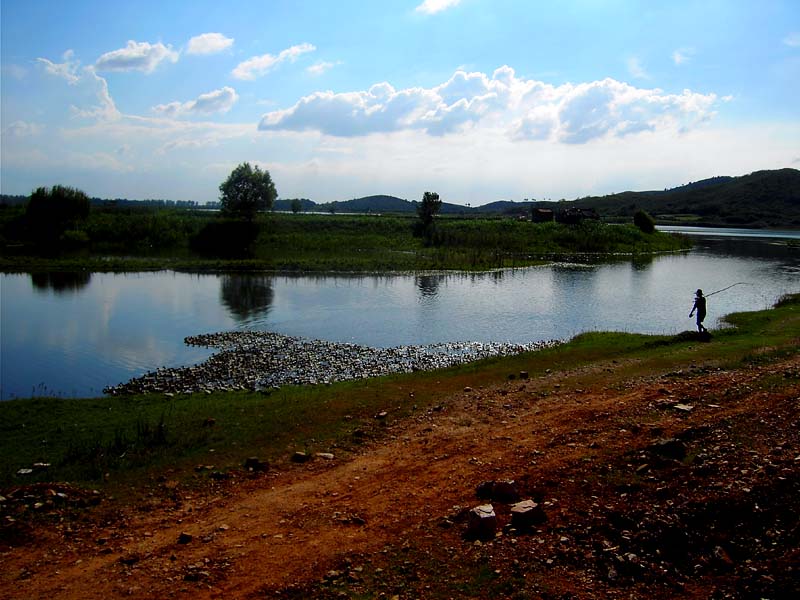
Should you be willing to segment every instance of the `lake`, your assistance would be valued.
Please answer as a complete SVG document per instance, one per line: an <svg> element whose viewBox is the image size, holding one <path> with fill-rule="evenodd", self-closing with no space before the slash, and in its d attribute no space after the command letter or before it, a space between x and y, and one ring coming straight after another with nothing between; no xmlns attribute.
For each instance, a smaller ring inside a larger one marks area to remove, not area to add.
<svg viewBox="0 0 800 600"><path fill-rule="evenodd" d="M0 274L0 399L37 395L100 396L103 389L162 366L181 366L203 361L211 351L184 346L185 336L228 330L264 330L294 336L383 347L454 341L526 342L550 339L566 339L582 331L603 330L669 334L695 328L688 316L698 286L707 294L736 283L733 288L709 298L707 326L716 328L720 316L732 312L769 308L783 293L800 292L800 232L765 232L754 230L713 230L694 228L663 228L694 236L695 248L689 252L601 263L570 263L476 274L452 273L365 275L184 274L169 271L121 274L85 273Z"/></svg>

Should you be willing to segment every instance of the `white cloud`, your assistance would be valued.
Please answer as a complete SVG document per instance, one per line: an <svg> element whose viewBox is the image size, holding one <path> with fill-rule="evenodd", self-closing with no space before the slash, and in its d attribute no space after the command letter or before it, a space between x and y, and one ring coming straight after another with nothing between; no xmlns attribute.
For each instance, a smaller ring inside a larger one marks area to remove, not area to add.
<svg viewBox="0 0 800 600"><path fill-rule="evenodd" d="M283 50L276 56L268 54L253 57L237 65L232 72L233 77L242 80L253 80L264 75L273 68L281 63L288 61L293 63L300 55L316 50L316 47L308 43L303 43Z"/></svg>
<svg viewBox="0 0 800 600"><path fill-rule="evenodd" d="M643 64L641 60L637 57L629 57L626 62L628 70L631 75L636 78L643 79L649 79L649 75L645 69Z"/></svg>
<svg viewBox="0 0 800 600"><path fill-rule="evenodd" d="M315 76L319 76L323 74L329 70L341 64L339 61L335 62L327 62L323 61L315 64L311 66L307 67L306 71L310 74Z"/></svg>
<svg viewBox="0 0 800 600"><path fill-rule="evenodd" d="M203 114L224 113L228 112L237 101L239 97L234 89L228 86L201 95L195 100L182 103L177 101L166 104L162 104L155 106L152 110L161 115L172 118L188 114L198 113Z"/></svg>
<svg viewBox="0 0 800 600"><path fill-rule="evenodd" d="M456 6L460 4L461 0L424 0L421 4L416 7L415 11L424 14L435 14Z"/></svg>
<svg viewBox="0 0 800 600"><path fill-rule="evenodd" d="M690 48L681 48L676 50L672 54L672 59L675 65L679 66L683 64L687 63L692 59L694 54L694 50Z"/></svg>
<svg viewBox="0 0 800 600"><path fill-rule="evenodd" d="M220 33L206 33L193 37L188 41L187 54L200 55L212 54L221 52L231 47L234 42L234 38L229 38Z"/></svg>
<svg viewBox="0 0 800 600"><path fill-rule="evenodd" d="M138 42L130 40L124 48L106 53L99 57L95 65L96 69L102 71L140 71L146 73L151 73L164 61L175 63L178 59L178 53L172 50L171 46L165 46L160 42L156 44L151 44L147 42Z"/></svg>
<svg viewBox="0 0 800 600"><path fill-rule="evenodd" d="M788 46L793 47L800 47L800 32L794 32L789 34L783 39L783 43Z"/></svg>
<svg viewBox="0 0 800 600"><path fill-rule="evenodd" d="M62 57L63 63L55 63L45 58L37 58L37 61L44 66L46 72L51 75L64 79L71 85L76 84L79 80L78 70L80 66L80 62L73 59L74 53L71 49L65 51Z"/></svg>
<svg viewBox="0 0 800 600"><path fill-rule="evenodd" d="M376 84L367 90L343 93L317 92L303 98L290 108L269 112L262 117L259 129L265 131L317 131L323 134L344 138L419 129L433 136L441 136L476 127L503 131L510 140L551 140L568 144L580 144L605 137L622 137L645 131L688 131L713 116L715 106L721 100L714 94L700 94L686 90L681 94L666 94L658 89L637 88L612 79L574 85L553 86L540 81L518 78L511 67L503 66L489 76L483 73L458 71L446 82L431 88L411 88L397 90L387 82Z"/></svg>
<svg viewBox="0 0 800 600"><path fill-rule="evenodd" d="M104 78L97 75L93 67L83 67L80 80L82 85L98 99L98 104L87 109L83 109L75 106L71 107L74 115L83 118L91 118L101 120L116 120L121 116L110 94L107 82Z"/></svg>
<svg viewBox="0 0 800 600"><path fill-rule="evenodd" d="M19 120L9 124L8 126L3 129L3 134L7 136L19 138L30 137L41 134L44 128L41 124L27 122L25 121Z"/></svg>
<svg viewBox="0 0 800 600"><path fill-rule="evenodd" d="M97 100L99 104L86 108L71 106L72 114L77 117L107 120L113 120L119 118L120 114L109 92L106 80L98 75L92 66L80 68L80 62L72 59L74 54L72 50L67 50L63 55L64 63L56 63L44 58L37 58L38 62L43 65L47 73L65 80L79 91Z"/></svg>

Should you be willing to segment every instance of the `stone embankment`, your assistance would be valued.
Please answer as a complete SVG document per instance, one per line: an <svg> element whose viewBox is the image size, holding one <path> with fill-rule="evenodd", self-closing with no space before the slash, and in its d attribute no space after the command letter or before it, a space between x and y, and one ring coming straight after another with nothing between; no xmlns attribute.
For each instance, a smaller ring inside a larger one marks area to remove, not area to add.
<svg viewBox="0 0 800 600"><path fill-rule="evenodd" d="M551 347L561 342L551 340L519 344L508 343L454 342L415 346L402 346L391 348L374 348L352 344L290 337L274 333L249 331L217 333L186 337L185 344L221 349L206 361L197 365L178 368L161 368L119 385L104 388L106 394L183 393L242 390L267 391L281 385L323 384L340 381L444 368L490 357L511 355Z"/></svg>

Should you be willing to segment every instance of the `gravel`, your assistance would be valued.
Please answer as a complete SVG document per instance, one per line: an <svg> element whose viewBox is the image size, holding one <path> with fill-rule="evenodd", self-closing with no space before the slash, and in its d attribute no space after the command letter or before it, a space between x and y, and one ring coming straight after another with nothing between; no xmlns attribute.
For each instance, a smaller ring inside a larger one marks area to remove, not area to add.
<svg viewBox="0 0 800 600"><path fill-rule="evenodd" d="M121 384L104 388L106 394L185 393L241 390L266 391L284 385L313 385L392 374L441 369L490 357L506 356L553 347L561 342L555 340L541 341L522 344L494 342L455 342L387 348L373 348L360 345L292 337L270 332L237 331L198 335L185 338L185 344L220 349L217 353L198 365L176 368L161 368Z"/></svg>

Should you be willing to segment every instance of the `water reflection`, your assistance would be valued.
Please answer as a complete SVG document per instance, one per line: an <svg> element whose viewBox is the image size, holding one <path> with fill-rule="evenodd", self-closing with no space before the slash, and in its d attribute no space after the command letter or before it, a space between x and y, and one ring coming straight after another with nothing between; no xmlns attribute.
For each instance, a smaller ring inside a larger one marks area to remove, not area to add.
<svg viewBox="0 0 800 600"><path fill-rule="evenodd" d="M438 294L440 284L443 282L446 276L442 274L428 274L426 275L420 275L415 277L415 282L416 286L419 291L421 298L435 298Z"/></svg>
<svg viewBox="0 0 800 600"><path fill-rule="evenodd" d="M800 249L775 240L723 240L701 237L692 251L602 263L586 258L583 263L554 265L486 273L433 273L413 275L330 275L306 276L251 274L191 275L173 272L110 274L98 273L0 274L0 357L0 398L31 394L31 387L44 382L49 390L76 395L96 394L106 385L118 383L158 367L191 364L207 357L210 351L185 347L184 336L236 328L273 331L286 335L384 347L452 341L503 341L522 342L569 337L583 331L610 330L650 333L675 333L695 327L688 315L695 289L718 290L737 282L748 282L709 298L707 326L716 327L718 318L730 312L765 309L785 293L800 291Z"/></svg>
<svg viewBox="0 0 800 600"><path fill-rule="evenodd" d="M222 302L226 307L233 318L239 321L247 321L257 318L262 318L266 316L272 305L274 294L272 283L272 277L263 275L237 274L221 276L221 284L220 295Z"/></svg>
<svg viewBox="0 0 800 600"><path fill-rule="evenodd" d="M32 284L34 289L39 292L45 292L52 291L58 294L65 294L78 292L84 288L90 283L92 275L89 271L78 271L76 272L38 272L30 274Z"/></svg>

